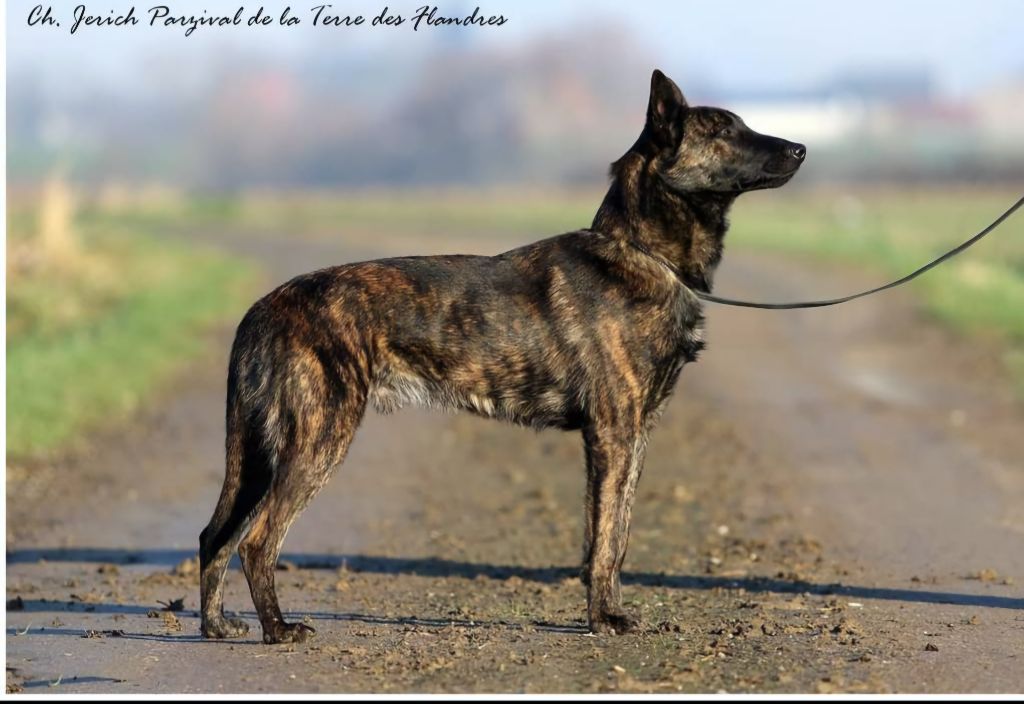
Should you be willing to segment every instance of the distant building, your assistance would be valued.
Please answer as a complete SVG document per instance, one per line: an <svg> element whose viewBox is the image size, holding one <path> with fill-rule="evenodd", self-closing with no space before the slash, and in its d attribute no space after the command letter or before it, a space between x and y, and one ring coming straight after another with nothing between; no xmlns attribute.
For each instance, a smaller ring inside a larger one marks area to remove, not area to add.
<svg viewBox="0 0 1024 704"><path fill-rule="evenodd" d="M864 124L868 109L862 101L849 99L813 100L802 100L741 102L731 103L726 106L741 116L749 127L759 132L785 137L811 144L828 144L841 141L858 131Z"/></svg>
<svg viewBox="0 0 1024 704"><path fill-rule="evenodd" d="M1024 75L1012 80L1006 81L980 94L974 102L974 109L979 126L991 141L1016 143L1020 150L1024 152Z"/></svg>
<svg viewBox="0 0 1024 704"><path fill-rule="evenodd" d="M890 115L893 109L900 109L902 105L932 106L933 80L926 70L889 68L884 71L862 70L847 72L817 86L801 90L769 91L743 91L724 96L722 103L742 116L749 126L760 132L785 136L790 135L814 146L841 142L857 134L879 131L880 125L891 125Z"/></svg>
<svg viewBox="0 0 1024 704"><path fill-rule="evenodd" d="M847 99L856 99L867 102L886 102L890 103L909 102L930 102L934 95L934 81L929 71L924 69L884 67L886 68L851 71L839 75L822 88L829 97Z"/></svg>

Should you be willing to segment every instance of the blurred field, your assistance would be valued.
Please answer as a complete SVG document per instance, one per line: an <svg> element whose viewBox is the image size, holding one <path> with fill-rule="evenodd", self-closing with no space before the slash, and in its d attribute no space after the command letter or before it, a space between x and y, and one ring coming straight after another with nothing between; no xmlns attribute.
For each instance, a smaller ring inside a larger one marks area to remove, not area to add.
<svg viewBox="0 0 1024 704"><path fill-rule="evenodd" d="M131 218L82 212L68 188L58 181L49 183L40 198L10 203L8 226L7 299L7 447L9 459L38 454L61 447L85 430L123 417L201 347L201 327L239 309L247 299L246 284L251 268L209 249L198 249L156 237L153 233L133 226ZM173 216L176 209L143 205L140 209L164 220Z"/></svg>
<svg viewBox="0 0 1024 704"><path fill-rule="evenodd" d="M252 233L278 236L359 238L365 236L380 236L401 241L414 236L428 247L447 237L486 241L490 236L513 237L525 242L589 226L603 193L596 190L566 190L560 189L529 191L518 188L512 191L451 189L395 191L384 189L353 192L252 192L233 198L196 201L192 206L196 219L208 225L220 225ZM374 241L375 245L390 248L389 241Z"/></svg>
<svg viewBox="0 0 1024 704"><path fill-rule="evenodd" d="M425 254L435 252L493 253L513 242L525 242L587 226L601 198L600 189L572 191L479 191L251 192L232 198L131 200L98 198L77 209L52 194L44 211L14 202L9 214L8 279L8 450L14 457L56 448L96 422L125 414L201 344L195 330L214 319L238 316L258 292L245 284L252 266L195 244L227 235L305 241L325 239L351 245L353 252ZM909 271L982 228L1018 197L1013 190L903 190L887 191L778 191L746 195L734 209L728 247L776 250L801 257L830 259L877 271L879 282ZM968 253L911 284L930 314L969 334L994 339L1007 350L1005 360L1024 388L1024 224L1019 215ZM849 292L820 291L822 298Z"/></svg>

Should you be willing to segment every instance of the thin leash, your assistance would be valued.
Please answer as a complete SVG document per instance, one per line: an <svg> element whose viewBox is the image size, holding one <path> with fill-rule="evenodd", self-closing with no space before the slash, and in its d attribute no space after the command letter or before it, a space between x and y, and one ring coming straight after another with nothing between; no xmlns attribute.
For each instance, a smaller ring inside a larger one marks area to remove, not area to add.
<svg viewBox="0 0 1024 704"><path fill-rule="evenodd" d="M761 303L721 297L690 289L697 297L705 301L731 306L775 310L801 309L823 307L836 305L894 288L909 282L940 264L965 251L998 227L1024 204L1023 196L1017 202L983 230L958 246L909 274L901 278L881 286L857 293L837 298L820 300L780 303ZM640 243L630 240L629 244L639 251L663 264L685 285L685 277L678 267Z"/></svg>

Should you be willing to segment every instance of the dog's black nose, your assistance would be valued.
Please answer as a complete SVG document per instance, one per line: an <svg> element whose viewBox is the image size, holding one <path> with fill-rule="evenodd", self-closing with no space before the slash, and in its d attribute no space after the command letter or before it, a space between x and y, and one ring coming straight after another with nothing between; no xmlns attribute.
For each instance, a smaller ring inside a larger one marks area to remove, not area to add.
<svg viewBox="0 0 1024 704"><path fill-rule="evenodd" d="M806 149L804 145L798 144L793 144L789 149L789 155L795 159L801 161L805 158L806 154Z"/></svg>

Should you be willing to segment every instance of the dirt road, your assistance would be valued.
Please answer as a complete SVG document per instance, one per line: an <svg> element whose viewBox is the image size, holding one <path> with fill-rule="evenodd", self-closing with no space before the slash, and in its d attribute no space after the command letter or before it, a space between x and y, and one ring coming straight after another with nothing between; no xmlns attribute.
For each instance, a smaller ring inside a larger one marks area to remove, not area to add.
<svg viewBox="0 0 1024 704"><path fill-rule="evenodd" d="M594 637L584 631L584 590L576 577L582 521L582 452L576 434L537 433L475 418L412 410L387 418L369 416L342 469L291 530L278 578L283 607L319 631L309 645L263 646L242 574L230 571L227 605L249 619L254 631L244 641L204 642L198 638L196 540L212 509L222 478L223 378L231 329L214 334L211 349L129 427L107 431L63 461L13 468L7 484L7 688L32 693L455 691L537 692L952 691L1021 692L1024 688L1024 416L987 348L960 340L922 319L909 294L895 293L827 311L777 313L710 308L709 349L700 363L688 367L652 444L640 490L624 583L627 604L642 617L647 632L623 637ZM864 276L730 251L717 284L729 295L781 298L842 293L865 283ZM267 262L272 282L320 266L380 253L347 241L288 242L226 236L225 244ZM446 251L496 252L516 242L446 242ZM439 249L435 242L393 240L394 250L417 254ZM180 597L183 611L162 610Z"/></svg>

